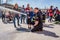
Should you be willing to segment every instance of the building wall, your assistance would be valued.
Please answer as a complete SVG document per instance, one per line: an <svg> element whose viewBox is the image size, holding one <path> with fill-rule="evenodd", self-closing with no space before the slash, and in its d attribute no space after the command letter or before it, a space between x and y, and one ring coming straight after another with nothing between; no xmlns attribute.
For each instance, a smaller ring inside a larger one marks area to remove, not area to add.
<svg viewBox="0 0 60 40"><path fill-rule="evenodd" d="M0 0L0 4L1 4L1 0Z"/></svg>
<svg viewBox="0 0 60 40"><path fill-rule="evenodd" d="M0 4L4 3L3 2L3 0L0 0Z"/></svg>

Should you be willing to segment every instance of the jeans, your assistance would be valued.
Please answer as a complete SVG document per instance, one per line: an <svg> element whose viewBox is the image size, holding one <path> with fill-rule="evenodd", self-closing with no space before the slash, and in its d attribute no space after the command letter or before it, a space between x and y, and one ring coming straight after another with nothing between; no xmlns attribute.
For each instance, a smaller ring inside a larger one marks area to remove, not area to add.
<svg viewBox="0 0 60 40"><path fill-rule="evenodd" d="M21 18L17 17L14 17L13 21L14 25L15 28L16 26L16 18L17 20L17 24L19 27L19 19Z"/></svg>
<svg viewBox="0 0 60 40"><path fill-rule="evenodd" d="M21 15L21 23L25 23L26 16L25 15Z"/></svg>
<svg viewBox="0 0 60 40"><path fill-rule="evenodd" d="M43 29L43 27L39 28L40 27L35 27L30 31L33 32L38 31L42 31Z"/></svg>
<svg viewBox="0 0 60 40"><path fill-rule="evenodd" d="M50 16L50 20L49 18L50 22L52 22L52 18L54 17Z"/></svg>

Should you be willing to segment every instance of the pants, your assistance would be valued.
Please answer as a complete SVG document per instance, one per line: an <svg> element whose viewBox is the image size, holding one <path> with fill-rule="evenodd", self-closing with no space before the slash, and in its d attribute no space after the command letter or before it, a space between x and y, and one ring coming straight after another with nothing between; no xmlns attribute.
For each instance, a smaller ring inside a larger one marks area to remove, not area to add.
<svg viewBox="0 0 60 40"><path fill-rule="evenodd" d="M17 17L14 17L13 21L14 25L15 28L16 26L16 22L15 22L17 18L17 24L19 27L19 19L21 18Z"/></svg>
<svg viewBox="0 0 60 40"><path fill-rule="evenodd" d="M5 15L2 15L2 22L6 21L5 20Z"/></svg>
<svg viewBox="0 0 60 40"><path fill-rule="evenodd" d="M52 19L53 17L51 15L48 21L50 22L54 21Z"/></svg>
<svg viewBox="0 0 60 40"><path fill-rule="evenodd" d="M33 32L38 31L42 31L43 30L43 26L41 25L39 26L35 26L31 31Z"/></svg>
<svg viewBox="0 0 60 40"><path fill-rule="evenodd" d="M25 17L26 19L25 15L21 15L21 23L25 23Z"/></svg>

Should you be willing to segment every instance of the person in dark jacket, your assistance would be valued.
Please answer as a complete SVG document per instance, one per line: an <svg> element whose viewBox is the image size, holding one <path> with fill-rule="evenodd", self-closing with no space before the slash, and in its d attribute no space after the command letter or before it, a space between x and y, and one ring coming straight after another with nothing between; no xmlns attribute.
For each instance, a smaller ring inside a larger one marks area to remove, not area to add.
<svg viewBox="0 0 60 40"><path fill-rule="evenodd" d="M42 16L43 24L44 22L45 24L46 14L43 10Z"/></svg>
<svg viewBox="0 0 60 40"><path fill-rule="evenodd" d="M40 13L38 8L35 8L34 11L35 15L34 16L34 21L35 19L34 23L36 24L32 25L35 27L31 30L31 32L42 31L43 29L43 24L42 19L41 15L42 17L41 12Z"/></svg>
<svg viewBox="0 0 60 40"><path fill-rule="evenodd" d="M2 11L2 22L6 21L5 20L5 13L6 12Z"/></svg>

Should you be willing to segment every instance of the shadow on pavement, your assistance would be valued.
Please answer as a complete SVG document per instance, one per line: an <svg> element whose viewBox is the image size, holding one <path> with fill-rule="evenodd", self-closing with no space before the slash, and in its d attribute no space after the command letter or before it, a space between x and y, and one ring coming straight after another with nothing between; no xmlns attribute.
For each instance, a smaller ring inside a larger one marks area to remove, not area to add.
<svg viewBox="0 0 60 40"><path fill-rule="evenodd" d="M56 35L56 33L50 31L44 30L42 31L37 32L33 32L31 33L43 34L46 36L51 36L52 37L59 38L60 36ZM29 31L28 30L28 29L20 27L21 28L16 28L17 31L27 32L31 32Z"/></svg>
<svg viewBox="0 0 60 40"><path fill-rule="evenodd" d="M33 32L39 34L44 34L45 36L49 36L57 38L58 38L60 37L53 32L47 31L48 30L44 30L40 32Z"/></svg>
<svg viewBox="0 0 60 40"><path fill-rule="evenodd" d="M8 23L11 24L14 22L8 22L10 21L6 22L4 21L3 23L6 24Z"/></svg>
<svg viewBox="0 0 60 40"><path fill-rule="evenodd" d="M51 26L54 26L54 24L45 24L42 26L49 28L55 28Z"/></svg>
<svg viewBox="0 0 60 40"><path fill-rule="evenodd" d="M14 23L10 21L11 22L7 22L10 24Z"/></svg>
<svg viewBox="0 0 60 40"><path fill-rule="evenodd" d="M29 32L28 29L21 27L20 28L16 28L17 31Z"/></svg>

